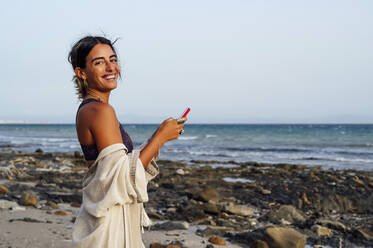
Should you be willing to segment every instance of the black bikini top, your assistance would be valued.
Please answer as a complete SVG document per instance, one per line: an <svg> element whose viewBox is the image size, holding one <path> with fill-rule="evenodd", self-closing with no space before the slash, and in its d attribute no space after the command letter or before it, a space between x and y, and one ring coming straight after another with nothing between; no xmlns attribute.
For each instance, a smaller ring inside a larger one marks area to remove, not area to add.
<svg viewBox="0 0 373 248"><path fill-rule="evenodd" d="M96 160L96 157L97 159L99 153L96 144L88 145L84 145L80 144L85 158L87 161L92 160ZM123 145L124 144L128 150L128 153L132 152L133 148L133 144L131 139L127 132L124 129L121 124L119 124L119 128L121 133ZM83 100L78 109L79 110L82 106L91 102L101 102L100 100L92 98L87 98L89 99Z"/></svg>

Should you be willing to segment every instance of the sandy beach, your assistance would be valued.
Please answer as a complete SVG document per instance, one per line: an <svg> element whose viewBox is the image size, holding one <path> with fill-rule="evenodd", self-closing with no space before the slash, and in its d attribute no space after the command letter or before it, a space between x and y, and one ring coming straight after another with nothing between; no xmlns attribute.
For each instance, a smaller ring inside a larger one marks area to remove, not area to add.
<svg viewBox="0 0 373 248"><path fill-rule="evenodd" d="M179 247L306 247L373 247L373 173L369 171L345 170L324 170L319 167L309 167L304 165L227 162L209 161L193 161L189 164L175 161L162 160L158 162L162 173L148 185L149 201L145 206L148 214L155 224L149 230L145 230L143 237L146 248L157 243ZM0 247L70 247L72 225L81 201L81 180L87 170L79 153L54 153L2 151L0 157Z"/></svg>

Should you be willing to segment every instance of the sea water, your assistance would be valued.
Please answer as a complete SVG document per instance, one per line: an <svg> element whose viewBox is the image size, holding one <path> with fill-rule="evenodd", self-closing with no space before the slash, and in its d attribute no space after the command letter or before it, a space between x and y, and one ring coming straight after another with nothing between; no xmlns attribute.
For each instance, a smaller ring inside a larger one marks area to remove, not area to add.
<svg viewBox="0 0 373 248"><path fill-rule="evenodd" d="M187 162L193 160L251 162L284 163L314 165L320 165L325 168L344 169L349 168L354 169L373 170L373 124L185 124L185 133L176 140L166 143L161 150L161 159L180 160ZM74 124L0 124L0 150L11 150L34 151L39 148L46 152L72 152L80 149ZM136 146L147 140L156 129L158 125L148 124L124 124L124 127L130 135Z"/></svg>

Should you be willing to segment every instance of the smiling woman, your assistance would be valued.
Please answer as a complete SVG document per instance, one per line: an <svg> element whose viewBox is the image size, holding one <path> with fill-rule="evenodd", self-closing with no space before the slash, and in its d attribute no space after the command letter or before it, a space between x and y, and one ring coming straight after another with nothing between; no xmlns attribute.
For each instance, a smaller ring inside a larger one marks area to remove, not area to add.
<svg viewBox="0 0 373 248"><path fill-rule="evenodd" d="M171 118L164 121L154 133L150 139L137 149L133 149L132 141L129 135L118 121L114 109L109 103L110 92L117 87L117 80L120 75L120 69L116 52L111 41L103 37L88 36L81 39L74 45L69 54L69 61L72 65L75 75L73 79L79 98L83 100L78 109L76 117L76 125L77 135L89 170L83 180L83 195L82 204L74 224L72 240L74 247L144 247L141 238L141 230L143 226L149 225L150 221L143 207L143 202L148 202L147 183L159 173L159 169L156 163L159 149L164 143L177 138L182 132L182 128L186 119L178 120Z"/></svg>
<svg viewBox="0 0 373 248"><path fill-rule="evenodd" d="M72 64L75 74L73 78L79 99L83 99L90 93L94 93L95 84L88 85L88 81L93 83L93 78L87 80L87 75L92 75L85 72L86 70L95 71L102 77L109 76L112 81L115 82L115 87L111 88L116 89L116 80L120 74L117 55L114 47L110 40L103 37L95 37L89 36L83 38L76 43L69 54L69 62ZM107 64L112 67L113 73L109 74L105 71L106 62ZM104 54L99 53L102 48ZM104 58L106 54L107 58Z"/></svg>

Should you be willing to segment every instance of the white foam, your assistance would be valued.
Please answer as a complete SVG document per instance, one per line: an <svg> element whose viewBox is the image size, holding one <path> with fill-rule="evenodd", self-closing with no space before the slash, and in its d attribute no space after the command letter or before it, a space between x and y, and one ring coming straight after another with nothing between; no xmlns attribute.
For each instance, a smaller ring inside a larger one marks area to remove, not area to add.
<svg viewBox="0 0 373 248"><path fill-rule="evenodd" d="M182 140L193 140L198 139L198 136L179 136L179 138L177 139Z"/></svg>
<svg viewBox="0 0 373 248"><path fill-rule="evenodd" d="M212 138L217 137L217 135L211 134L206 134L206 136L204 137L208 138Z"/></svg>

